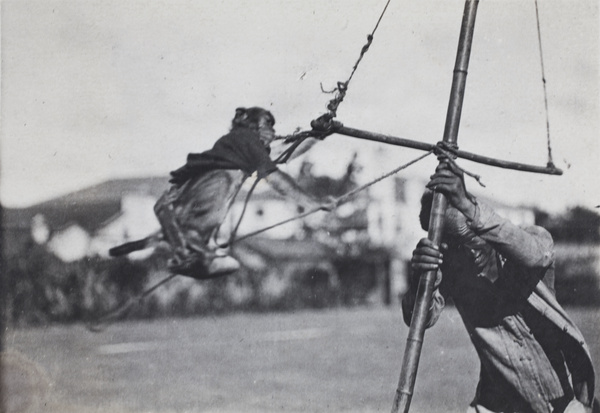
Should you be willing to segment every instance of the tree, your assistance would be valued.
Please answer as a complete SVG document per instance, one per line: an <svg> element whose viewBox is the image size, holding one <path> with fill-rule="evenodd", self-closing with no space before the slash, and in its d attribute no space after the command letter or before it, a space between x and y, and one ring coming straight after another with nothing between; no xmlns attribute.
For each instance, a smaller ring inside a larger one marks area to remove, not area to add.
<svg viewBox="0 0 600 413"><path fill-rule="evenodd" d="M536 224L546 228L552 235L556 242L570 242L583 243L600 242L600 215L596 212L580 206L576 206L559 215L552 215L540 210L536 211Z"/></svg>

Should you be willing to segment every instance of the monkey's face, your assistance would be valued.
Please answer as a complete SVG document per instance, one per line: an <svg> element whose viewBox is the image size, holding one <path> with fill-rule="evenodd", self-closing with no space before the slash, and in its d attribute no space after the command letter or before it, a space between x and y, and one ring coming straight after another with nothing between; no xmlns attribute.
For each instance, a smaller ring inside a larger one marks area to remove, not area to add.
<svg viewBox="0 0 600 413"><path fill-rule="evenodd" d="M260 140L262 141L265 146L269 146L272 141L274 140L275 136L274 124L274 120L272 116L268 111L267 113L259 118L258 125L258 131L260 136Z"/></svg>
<svg viewBox="0 0 600 413"><path fill-rule="evenodd" d="M268 111L259 107L253 107L249 108L240 108L236 109L236 114L232 123L232 128L236 128L243 127L253 129L259 133L261 141L267 146L272 142L275 137L275 132L274 128L275 120L272 114Z"/></svg>

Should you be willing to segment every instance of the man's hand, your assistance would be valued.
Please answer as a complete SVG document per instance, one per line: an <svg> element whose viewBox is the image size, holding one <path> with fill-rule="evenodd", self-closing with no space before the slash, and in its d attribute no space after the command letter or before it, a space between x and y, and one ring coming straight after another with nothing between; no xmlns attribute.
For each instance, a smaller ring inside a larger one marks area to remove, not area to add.
<svg viewBox="0 0 600 413"><path fill-rule="evenodd" d="M411 260L412 276L410 280L410 288L414 291L416 291L420 277L424 272L431 271L437 271L437 275L434 287L437 288L441 282L442 277L439 268L443 261L443 253L432 241L426 238L420 240L415 249ZM444 244L440 245L443 251L448 247Z"/></svg>
<svg viewBox="0 0 600 413"><path fill-rule="evenodd" d="M421 276L426 272L431 270L436 272L436 278L434 284L434 292L426 318L426 328L431 327L438 319L442 309L445 305L445 301L441 293L437 290L442 280L442 274L439 267L443 260L443 255L439 248L429 239L425 238L419 241L416 248L413 253L411 263L413 271L409 280L409 289L402 299L402 303L403 317L406 324L410 326L417 296L417 292ZM441 247L442 252L448 247L443 243Z"/></svg>
<svg viewBox="0 0 600 413"><path fill-rule="evenodd" d="M446 161L442 161L438 166L435 173L431 177L427 187L432 190L440 192L445 195L451 205L465 215L468 219L474 219L476 208L471 196L467 191L464 180L464 176L461 170L456 167L452 162Z"/></svg>

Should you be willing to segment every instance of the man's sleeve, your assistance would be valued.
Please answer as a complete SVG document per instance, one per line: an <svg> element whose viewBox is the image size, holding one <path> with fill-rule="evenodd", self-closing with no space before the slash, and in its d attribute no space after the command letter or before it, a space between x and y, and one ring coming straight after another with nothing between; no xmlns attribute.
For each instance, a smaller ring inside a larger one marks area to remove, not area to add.
<svg viewBox="0 0 600 413"><path fill-rule="evenodd" d="M471 229L479 236L493 246L504 258L511 259L520 264L532 268L547 268L554 262L553 241L548 231L538 226L533 226L522 228L501 217L491 208L478 200L475 216L470 224Z"/></svg>
<svg viewBox="0 0 600 413"><path fill-rule="evenodd" d="M433 293L431 305L426 320L426 328L429 328L436 323L445 305L445 299L437 288ZM416 299L416 291L409 291L404 296L401 303L402 305L403 318L406 325L410 326Z"/></svg>

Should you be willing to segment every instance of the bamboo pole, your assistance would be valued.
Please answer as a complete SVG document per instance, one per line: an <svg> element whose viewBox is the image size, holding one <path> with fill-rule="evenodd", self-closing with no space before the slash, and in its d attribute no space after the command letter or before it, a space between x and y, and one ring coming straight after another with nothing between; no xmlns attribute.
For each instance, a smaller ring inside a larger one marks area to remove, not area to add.
<svg viewBox="0 0 600 413"><path fill-rule="evenodd" d="M428 271L420 277L415 305L406 344L400 377L392 408L392 413L403 412L408 412L413 393L424 336L426 321L431 303L434 284L436 277L436 271ZM467 72L470 54L478 0L466 0L461 28L450 96L444 132L443 141L449 144L455 144L457 140L465 88ZM444 218L447 202L443 194L435 192L434 196L429 225L428 238L438 246L441 242Z"/></svg>
<svg viewBox="0 0 600 413"><path fill-rule="evenodd" d="M351 137L384 143L392 145L427 151L435 149L436 145L428 143L387 135L356 129L344 126L340 126L333 131L335 133ZM539 166L497 159L480 155L465 151L458 150L456 154L458 158L460 158L478 163L502 168L528 172L555 175L562 175L562 170L553 166Z"/></svg>

